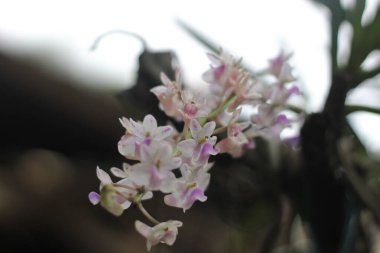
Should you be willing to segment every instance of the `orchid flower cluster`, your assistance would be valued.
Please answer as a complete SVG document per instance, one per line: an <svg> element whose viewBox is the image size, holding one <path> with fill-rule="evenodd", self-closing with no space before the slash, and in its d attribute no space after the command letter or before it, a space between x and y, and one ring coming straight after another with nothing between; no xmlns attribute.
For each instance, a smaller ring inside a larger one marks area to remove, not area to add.
<svg viewBox="0 0 380 253"><path fill-rule="evenodd" d="M111 172L118 180L114 183L109 174L97 167L97 176L100 181L100 193L92 192L88 195L92 204L99 204L113 214L119 216L132 205L136 205L142 213L153 225L152 227L138 220L134 223L136 230L147 239L147 248L160 243L171 245L175 242L181 222L176 220L158 221L144 208L143 202L153 197L153 193L158 191L164 194L164 203L169 206L182 209L185 213L197 201L203 202L207 200L205 193L210 181L210 169L213 165L209 157L222 153L227 153L236 158L242 156L246 150L255 148L254 138L260 136L264 138L279 139L283 129L290 126L292 122L284 113L289 96L301 94L294 84L295 80L288 60L291 55L282 53L269 62L268 68L255 77L241 66L241 61L221 50L220 55L208 54L211 61L210 69L204 73L203 78L209 85L209 92L199 92L183 87L180 71L176 72L175 80L171 80L162 72L161 77L162 85L150 89L158 98L160 108L170 117L184 124L181 132L172 125L158 126L154 115L146 115L142 122L124 118L120 119L121 125L126 129L118 144L119 153L134 163L130 164L124 163L122 168L111 168ZM252 106L255 112L249 117L242 117L242 106Z"/></svg>

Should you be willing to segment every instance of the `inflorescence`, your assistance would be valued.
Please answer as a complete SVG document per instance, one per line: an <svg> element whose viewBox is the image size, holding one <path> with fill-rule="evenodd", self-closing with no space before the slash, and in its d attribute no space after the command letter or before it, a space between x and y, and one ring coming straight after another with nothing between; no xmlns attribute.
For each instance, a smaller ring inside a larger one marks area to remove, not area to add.
<svg viewBox="0 0 380 253"><path fill-rule="evenodd" d="M246 150L254 149L256 136L274 140L281 140L281 132L292 125L297 119L290 119L284 112L288 109L287 102L292 95L300 95L289 62L290 54L281 53L275 58L269 61L269 66L255 76L243 68L240 60L221 50L220 55L208 54L211 64L209 69L203 75L204 81L209 84L209 90L206 94L186 88L182 86L181 73L177 69L175 80L171 80L162 72L161 77L162 84L150 90L158 97L160 109L168 116L184 124L181 132L172 125L158 126L154 115L146 115L141 123L130 118L121 118L120 122L126 131L118 143L118 151L133 164L124 163L122 168L110 168L112 175L119 179L114 183L108 173L98 167L96 171L100 184L100 193L90 192L89 197L91 204L99 204L113 214L119 216L133 204L137 206L142 213L154 226L149 226L140 221L135 221L135 229L147 239L147 248L160 243L171 245L175 242L181 222L176 220L158 221L144 208L143 202L152 198L155 191L164 193L164 203L169 206L183 209L184 212L191 208L196 201L206 202L207 198L205 193L210 181L210 170L214 163L209 161L210 157L222 153L227 153L236 158L241 157ZM243 106L253 108L251 115L243 117L242 112Z"/></svg>

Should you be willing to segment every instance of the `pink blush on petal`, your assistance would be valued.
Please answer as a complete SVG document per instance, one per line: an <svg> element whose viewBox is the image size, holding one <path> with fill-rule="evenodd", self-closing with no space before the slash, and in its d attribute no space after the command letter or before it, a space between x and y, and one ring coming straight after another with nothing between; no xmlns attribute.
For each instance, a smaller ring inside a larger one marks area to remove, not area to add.
<svg viewBox="0 0 380 253"><path fill-rule="evenodd" d="M220 67L215 68L214 75L217 80L221 78L225 72L226 65L225 67L224 63L223 65L218 66Z"/></svg>

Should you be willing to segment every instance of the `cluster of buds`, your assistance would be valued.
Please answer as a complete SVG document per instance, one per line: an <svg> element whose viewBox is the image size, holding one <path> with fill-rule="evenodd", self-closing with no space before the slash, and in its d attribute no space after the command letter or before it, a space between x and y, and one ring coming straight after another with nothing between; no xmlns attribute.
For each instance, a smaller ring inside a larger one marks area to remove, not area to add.
<svg viewBox="0 0 380 253"><path fill-rule="evenodd" d="M175 80L171 80L162 72L161 77L162 85L155 87L151 90L158 98L160 108L169 116L183 123L181 131L170 125L158 126L154 116L147 114L141 122L125 118L119 119L126 131L118 143L118 150L131 164L123 163L123 169L111 168L112 175L120 179L114 183L109 174L97 167L97 175L100 181L100 193L92 192L88 195L92 204L99 204L116 216L120 215L133 204L137 206L142 213L154 226L149 226L138 220L134 223L136 230L147 239L147 248L160 243L171 245L175 242L181 222L176 220L158 221L143 206L142 202L153 197L153 192L158 191L164 193L164 203L169 206L186 210L190 209L196 201L206 202L205 192L211 179L209 171L213 164L208 160L219 153L228 153L234 157L241 157L246 150L255 148L254 138L260 136L266 138L279 139L283 129L290 126L292 121L283 113L290 95L299 94L297 87L293 85L295 79L292 74L292 70L288 62L289 56L282 53L270 62L268 68L261 72L259 77L255 77L241 66L241 60L237 60L231 55L222 51L219 55L208 54L211 61L210 69L204 73L203 78L209 85L209 92L201 93L182 87L180 71L176 72ZM248 117L242 117L242 106L250 106L254 108L255 113Z"/></svg>

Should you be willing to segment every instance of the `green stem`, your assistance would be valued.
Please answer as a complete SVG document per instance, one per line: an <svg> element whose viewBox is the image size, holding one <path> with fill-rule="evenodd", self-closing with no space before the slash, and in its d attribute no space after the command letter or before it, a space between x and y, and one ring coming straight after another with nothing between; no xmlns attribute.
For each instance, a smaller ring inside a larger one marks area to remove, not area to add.
<svg viewBox="0 0 380 253"><path fill-rule="evenodd" d="M183 138L181 139L187 139L189 136L189 126L190 120L185 120L184 123L184 125L181 137Z"/></svg>
<svg viewBox="0 0 380 253"><path fill-rule="evenodd" d="M151 215L149 213L144 207L141 202L138 202L137 205L139 209L148 220L157 225L157 224L161 223L157 220Z"/></svg>
<svg viewBox="0 0 380 253"><path fill-rule="evenodd" d="M207 119L212 119L218 115L222 112L233 103L234 103L237 98L236 94L235 96L232 96L227 99L215 110L208 115Z"/></svg>
<svg viewBox="0 0 380 253"><path fill-rule="evenodd" d="M213 134L215 135L219 134L223 132L227 129L227 126L224 126L220 127L216 129L215 129Z"/></svg>

